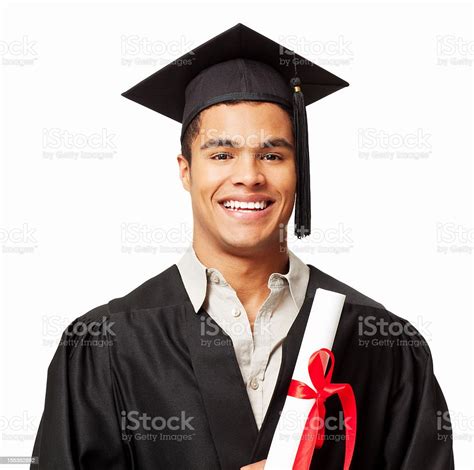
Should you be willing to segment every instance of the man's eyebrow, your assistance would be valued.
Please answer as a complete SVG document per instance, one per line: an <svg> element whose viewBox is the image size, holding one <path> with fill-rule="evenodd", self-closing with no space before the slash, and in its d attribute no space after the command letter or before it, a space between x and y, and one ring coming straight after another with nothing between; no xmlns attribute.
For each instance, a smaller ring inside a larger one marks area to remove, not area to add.
<svg viewBox="0 0 474 470"><path fill-rule="evenodd" d="M205 142L200 148L202 150L210 148L222 147L237 148L241 147L240 143L234 140L226 138L219 138L215 139L210 139ZM272 138L267 140L260 144L260 148L264 148L283 147L294 151L294 147L286 138Z"/></svg>
<svg viewBox="0 0 474 470"><path fill-rule="evenodd" d="M240 146L237 142L227 138L218 138L216 139L210 139L205 142L200 148L202 150L209 148L224 147L238 148Z"/></svg>
<svg viewBox="0 0 474 470"><path fill-rule="evenodd" d="M262 148L283 147L294 151L294 147L287 139L283 138L275 138L273 139L268 139L261 144L261 148Z"/></svg>

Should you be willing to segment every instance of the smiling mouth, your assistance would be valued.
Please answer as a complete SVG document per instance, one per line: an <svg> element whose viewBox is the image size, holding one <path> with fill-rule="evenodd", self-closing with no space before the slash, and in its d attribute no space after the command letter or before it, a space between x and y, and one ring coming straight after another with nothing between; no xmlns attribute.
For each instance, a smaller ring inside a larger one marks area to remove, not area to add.
<svg viewBox="0 0 474 470"><path fill-rule="evenodd" d="M254 202L246 203L248 202L228 201L223 201L219 203L224 209L233 212L247 213L264 212L275 202L270 200L263 200L265 201Z"/></svg>

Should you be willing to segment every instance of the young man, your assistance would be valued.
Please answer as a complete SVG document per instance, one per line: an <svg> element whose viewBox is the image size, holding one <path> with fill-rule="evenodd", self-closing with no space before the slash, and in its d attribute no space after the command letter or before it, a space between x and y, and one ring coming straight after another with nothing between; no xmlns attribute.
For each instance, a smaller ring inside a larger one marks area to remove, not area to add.
<svg viewBox="0 0 474 470"><path fill-rule="evenodd" d="M347 83L239 23L130 89L123 95L182 123L182 154L177 157L183 186L190 194L193 212L193 243L178 262L124 296L97 307L74 321L67 330L49 368L45 408L32 455L40 460L34 469L204 469L262 469L285 400L308 315L317 287L347 295L333 348L336 359L333 381L352 385L357 403L357 440L351 468L358 470L449 470L454 468L447 406L434 374L430 351L422 336L405 320L386 310L382 305L299 259L286 245L286 227L296 201L295 231L300 237L310 233L309 178L305 106L347 85ZM326 400L326 444L313 455L312 468L334 470L343 468L345 425L338 400Z"/></svg>

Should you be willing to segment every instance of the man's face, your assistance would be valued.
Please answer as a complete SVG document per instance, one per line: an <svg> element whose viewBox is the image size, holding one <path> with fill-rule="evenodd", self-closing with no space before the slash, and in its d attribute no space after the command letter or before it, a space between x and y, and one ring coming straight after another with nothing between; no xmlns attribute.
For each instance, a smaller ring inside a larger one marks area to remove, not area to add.
<svg viewBox="0 0 474 470"><path fill-rule="evenodd" d="M268 103L240 103L232 105L220 104L202 111L200 132L192 144L192 162L191 169L182 155L178 156L183 186L191 193L195 236L212 237L214 242L231 247L255 249L278 241L281 234L280 223L286 226L293 209L296 185L296 170L294 144L291 121L287 113L276 104Z"/></svg>

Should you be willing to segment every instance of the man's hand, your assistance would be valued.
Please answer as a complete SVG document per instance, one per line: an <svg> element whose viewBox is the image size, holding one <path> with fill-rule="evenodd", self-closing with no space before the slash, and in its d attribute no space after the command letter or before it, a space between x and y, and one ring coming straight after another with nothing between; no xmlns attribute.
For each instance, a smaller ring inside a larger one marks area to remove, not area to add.
<svg viewBox="0 0 474 470"><path fill-rule="evenodd" d="M266 459L243 467L242 466L240 470L263 470L265 466Z"/></svg>

